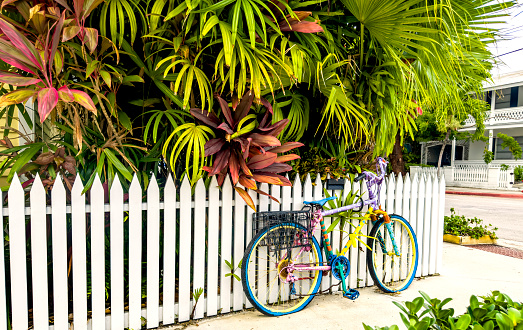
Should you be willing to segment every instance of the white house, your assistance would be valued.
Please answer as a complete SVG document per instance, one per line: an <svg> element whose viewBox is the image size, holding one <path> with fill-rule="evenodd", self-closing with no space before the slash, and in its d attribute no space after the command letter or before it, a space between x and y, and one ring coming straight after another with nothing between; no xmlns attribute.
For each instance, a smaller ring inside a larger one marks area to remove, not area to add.
<svg viewBox="0 0 523 330"><path fill-rule="evenodd" d="M510 175L514 166L523 165L523 160L515 160L511 152L507 149L501 149L502 140L496 136L499 132L514 137L523 148L523 71L517 71L493 77L493 81L485 84L485 99L491 106L485 117L485 135L489 141L453 141L451 145L446 146L442 162L442 166L447 166L446 177L447 185L480 186L494 188L510 187L510 182L514 180ZM422 164L436 165L441 148L442 141L423 142L421 160ZM465 121L465 126L459 131L474 131L476 127L474 118L470 117ZM485 164L483 157L485 147L494 153L494 159L490 165ZM509 166L509 171L500 170L502 164ZM476 174L461 178L459 176L469 172ZM492 177L488 179L488 171Z"/></svg>

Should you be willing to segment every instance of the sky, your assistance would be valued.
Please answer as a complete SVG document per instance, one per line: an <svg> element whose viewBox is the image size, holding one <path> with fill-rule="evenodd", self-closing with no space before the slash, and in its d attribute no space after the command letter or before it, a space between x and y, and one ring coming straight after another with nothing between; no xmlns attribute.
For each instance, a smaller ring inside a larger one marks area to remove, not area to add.
<svg viewBox="0 0 523 330"><path fill-rule="evenodd" d="M502 61L492 73L495 74L500 74L523 70L523 1L519 0L519 4L509 10L510 14L510 18L507 18L507 25L503 32L505 36L505 40L500 40L491 46L492 53L497 57L497 59Z"/></svg>

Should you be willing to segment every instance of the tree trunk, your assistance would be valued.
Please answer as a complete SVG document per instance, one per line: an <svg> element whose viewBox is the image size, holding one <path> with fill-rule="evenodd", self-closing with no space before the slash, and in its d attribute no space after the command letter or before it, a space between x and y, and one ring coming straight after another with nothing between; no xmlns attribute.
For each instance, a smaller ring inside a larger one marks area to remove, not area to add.
<svg viewBox="0 0 523 330"><path fill-rule="evenodd" d="M449 137L451 132L451 129L448 129L446 133L445 139L443 140L443 144L441 148L438 160L438 176L440 176L441 168L441 164L442 158L445 148L449 141Z"/></svg>
<svg viewBox="0 0 523 330"><path fill-rule="evenodd" d="M392 153L389 156L391 168L393 172L397 175L401 172L404 176L406 174L405 167L405 163L403 157L400 132L399 134L399 131L396 136L396 140L393 149Z"/></svg>

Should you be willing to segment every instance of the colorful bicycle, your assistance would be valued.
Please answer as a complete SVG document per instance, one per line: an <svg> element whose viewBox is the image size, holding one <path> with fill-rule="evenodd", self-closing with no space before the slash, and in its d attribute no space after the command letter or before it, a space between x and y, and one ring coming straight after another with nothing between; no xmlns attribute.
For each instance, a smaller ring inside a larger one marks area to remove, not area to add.
<svg viewBox="0 0 523 330"><path fill-rule="evenodd" d="M385 292L397 292L406 289L414 279L418 262L418 247L415 234L409 223L401 216L387 213L380 208L379 201L380 188L386 173L387 161L378 156L376 168L376 174L366 171L355 178L356 182L366 178L369 198L350 205L330 210L323 210L323 204L337 197L332 197L310 202L304 202L305 206L301 211L273 212L260 212L253 215L253 238L246 250L242 263L242 281L244 291L250 302L261 312L267 315L278 316L301 311L318 294L323 273L331 271L334 277L341 282L344 297L354 300L359 296L359 291L347 287L346 280L350 271L350 263L345 255L351 246L357 247L357 236L366 236L369 250L367 254L367 266L374 283ZM338 254L333 253L326 229L323 217L350 210L361 211L364 206L370 207L350 235L350 239ZM326 258L324 262L320 245L313 234L319 224L321 228L321 239ZM374 225L368 236L361 234L361 229L370 221Z"/></svg>

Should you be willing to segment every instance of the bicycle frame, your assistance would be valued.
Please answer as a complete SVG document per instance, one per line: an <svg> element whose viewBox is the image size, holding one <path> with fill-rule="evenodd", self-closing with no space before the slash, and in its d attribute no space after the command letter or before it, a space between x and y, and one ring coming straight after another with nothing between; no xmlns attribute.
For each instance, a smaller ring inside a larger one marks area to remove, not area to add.
<svg viewBox="0 0 523 330"><path fill-rule="evenodd" d="M324 244L327 260L332 260L333 256L343 256L351 246L356 247L357 241L357 237L365 225L377 215L382 215L387 216L387 213L380 208L379 201L380 189L385 175L386 163L382 158L378 158L377 169L380 175L375 175L369 172L365 172L367 188L369 194L369 198L350 205L326 211L321 208L313 212L313 221L311 233L314 233L319 223L321 230L322 240ZM349 235L350 239L345 245L343 249L336 255L332 252L332 247L325 226L324 217L338 213L358 208L364 207L369 205L369 209L352 234ZM299 280L292 275L292 270L330 271L333 268L329 265L323 266L291 265L289 271L287 282L293 282ZM399 256L400 254L394 238L392 227L390 223L386 223L387 228L392 242L395 254ZM306 247L302 247L295 260L306 250ZM382 246L384 246L383 238L378 237ZM374 185L377 189L372 189Z"/></svg>

